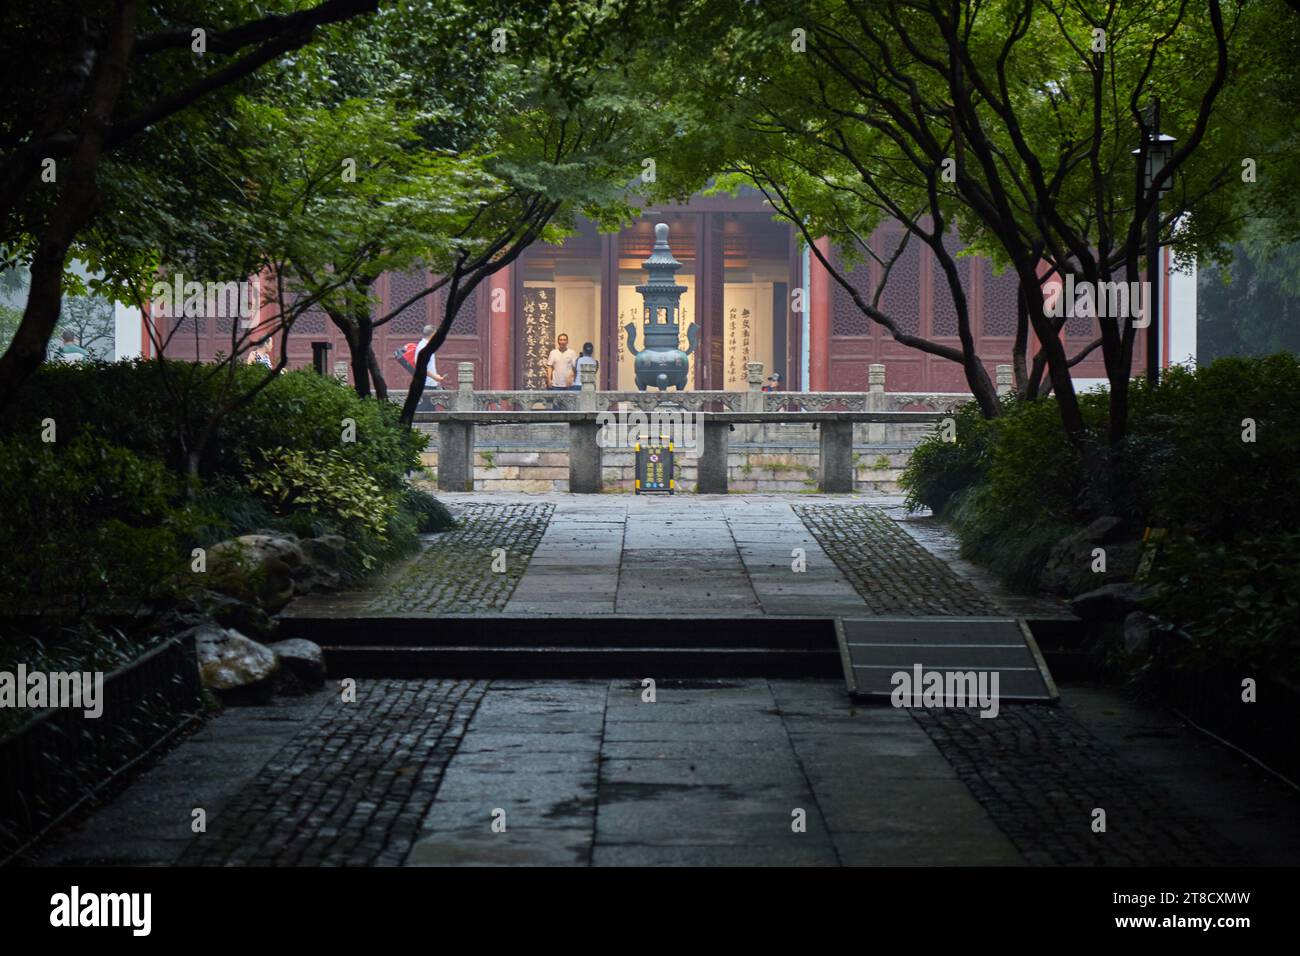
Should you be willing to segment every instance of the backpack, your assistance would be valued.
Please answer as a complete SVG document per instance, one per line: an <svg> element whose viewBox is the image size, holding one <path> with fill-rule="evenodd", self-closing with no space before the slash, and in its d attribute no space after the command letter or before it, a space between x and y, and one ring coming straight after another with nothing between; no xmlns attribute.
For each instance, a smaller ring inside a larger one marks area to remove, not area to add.
<svg viewBox="0 0 1300 956"><path fill-rule="evenodd" d="M418 342L412 342L403 346L401 350L397 353L397 358L407 371L414 374L416 367L417 352Z"/></svg>

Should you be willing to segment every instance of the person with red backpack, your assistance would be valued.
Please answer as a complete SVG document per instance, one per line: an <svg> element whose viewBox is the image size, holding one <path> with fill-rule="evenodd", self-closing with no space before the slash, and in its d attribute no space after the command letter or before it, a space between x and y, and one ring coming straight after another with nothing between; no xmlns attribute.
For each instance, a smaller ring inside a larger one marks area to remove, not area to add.
<svg viewBox="0 0 1300 956"><path fill-rule="evenodd" d="M433 336L435 331L432 325L426 325L423 330L423 338L419 341L405 345L398 357L401 364L412 374L416 372L418 354L425 346ZM446 378L437 372L436 353L431 355L426 375L425 389L441 389Z"/></svg>

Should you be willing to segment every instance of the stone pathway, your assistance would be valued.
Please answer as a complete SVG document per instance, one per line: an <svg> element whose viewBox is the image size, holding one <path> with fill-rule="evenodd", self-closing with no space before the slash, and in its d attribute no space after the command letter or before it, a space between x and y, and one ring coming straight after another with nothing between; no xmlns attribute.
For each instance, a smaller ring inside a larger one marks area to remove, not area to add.
<svg viewBox="0 0 1300 956"><path fill-rule="evenodd" d="M994 721L962 711L909 711L852 704L838 680L744 680L659 681L649 703L640 681L359 681L356 703L343 703L336 688L272 707L229 710L171 753L112 803L44 851L41 864L230 865L1193 865L1295 862L1300 856L1300 821L1296 798L1202 740L1167 729L1154 738L1152 711L1133 708L1112 691L1083 694L1090 707L1007 706ZM193 809L207 812L207 832L191 833ZM1105 833L1091 829L1097 807L1107 812ZM1168 767L1175 757L1182 769L1151 775L1151 764Z"/></svg>
<svg viewBox="0 0 1300 956"><path fill-rule="evenodd" d="M429 536L420 554L398 566L380 580L358 590L310 595L295 601L288 614L298 617L376 616L463 613L489 613L503 610L521 579L556 507L550 502L495 504L470 502L457 509L458 528Z"/></svg>
<svg viewBox="0 0 1300 956"><path fill-rule="evenodd" d="M906 714L886 709L854 710L833 681L666 681L656 687L656 701L646 702L640 682L493 683L447 772L408 864L780 865L1020 863L1017 853ZM493 813L504 822L504 832L492 828ZM904 786L911 796L900 805L895 800Z"/></svg>
<svg viewBox="0 0 1300 956"><path fill-rule="evenodd" d="M1006 705L994 720L957 710L915 712L851 702L839 680L743 679L657 682L654 702L643 699L646 674L618 680L359 680L355 703L343 703L337 687L268 707L231 710L215 718L111 803L47 849L43 863L343 865L744 865L1107 865L1295 863L1300 859L1300 810L1294 794L1246 767L1234 755L1107 690L1062 688L1062 706ZM957 560L943 531L857 499L759 495L712 499L553 496L486 501L468 495L449 496L465 522L372 591L306 603L304 614L393 613L440 615L449 605L483 615L684 614L699 616L1025 613L1025 607ZM506 548L508 573L490 570L494 547ZM190 829L196 807L207 812L206 833ZM1106 832L1092 829L1096 809L1106 811Z"/></svg>
<svg viewBox="0 0 1300 956"><path fill-rule="evenodd" d="M344 700L341 693L328 694L313 722L303 728L241 790L237 798L211 822L207 832L194 837L178 861L181 865L393 865L403 861L439 786L443 772L484 693L484 684L466 681L436 681L358 680L355 700Z"/></svg>
<svg viewBox="0 0 1300 956"><path fill-rule="evenodd" d="M818 506L796 505L794 510L868 605L870 614L924 616L944 615L977 616L998 614L999 608L971 584L953 573L944 562L926 550L880 508L868 505L846 506Z"/></svg>
<svg viewBox="0 0 1300 956"><path fill-rule="evenodd" d="M960 709L911 711L913 716L979 802L1030 864L1146 866L1207 866L1240 865L1249 862L1217 834L1211 825L1197 820L1184 809L1171 807L1170 796L1125 763L1072 715L1059 708L1039 706L1005 707L997 719L981 719L977 712Z"/></svg>
<svg viewBox="0 0 1300 956"><path fill-rule="evenodd" d="M815 615L862 613L868 608L784 499L777 497L702 497L559 496L551 521L505 611L512 614L674 614L700 616ZM793 570L797 559L805 570Z"/></svg>

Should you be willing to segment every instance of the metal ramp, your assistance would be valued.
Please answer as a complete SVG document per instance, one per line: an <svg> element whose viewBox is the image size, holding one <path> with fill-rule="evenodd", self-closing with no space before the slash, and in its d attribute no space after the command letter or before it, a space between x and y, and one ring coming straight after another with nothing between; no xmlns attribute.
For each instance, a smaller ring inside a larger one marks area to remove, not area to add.
<svg viewBox="0 0 1300 956"><path fill-rule="evenodd" d="M1037 644L1026 622L1015 618L981 617L875 617L836 619L836 632L847 689L852 697L888 699L903 682L894 678L900 672L906 673L912 684L918 674L997 674L999 700L1056 702L1060 696Z"/></svg>

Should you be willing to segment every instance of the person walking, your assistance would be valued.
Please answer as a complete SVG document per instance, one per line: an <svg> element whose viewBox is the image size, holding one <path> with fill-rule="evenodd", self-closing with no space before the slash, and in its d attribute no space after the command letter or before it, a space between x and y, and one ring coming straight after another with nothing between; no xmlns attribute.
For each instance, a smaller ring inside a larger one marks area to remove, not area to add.
<svg viewBox="0 0 1300 956"><path fill-rule="evenodd" d="M430 355L426 376L425 389L441 389L446 376L438 374L436 364L436 353ZM423 338L416 344L415 355L417 357L435 334L435 328L431 325L426 325L423 330ZM416 364L413 358L412 364Z"/></svg>

